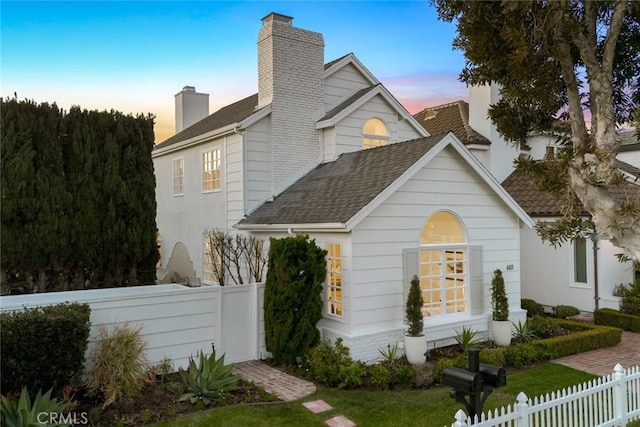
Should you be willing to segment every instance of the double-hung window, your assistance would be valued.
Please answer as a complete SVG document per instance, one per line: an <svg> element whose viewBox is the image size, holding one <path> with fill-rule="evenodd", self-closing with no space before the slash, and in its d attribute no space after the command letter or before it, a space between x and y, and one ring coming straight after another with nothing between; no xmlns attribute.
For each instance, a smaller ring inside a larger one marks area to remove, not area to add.
<svg viewBox="0 0 640 427"><path fill-rule="evenodd" d="M180 157L182 158L177 158L173 159L173 192L174 196L179 196L184 194L184 158Z"/></svg>
<svg viewBox="0 0 640 427"><path fill-rule="evenodd" d="M205 192L220 190L221 180L220 165L221 167L220 154L220 149L213 149L202 153L202 191Z"/></svg>

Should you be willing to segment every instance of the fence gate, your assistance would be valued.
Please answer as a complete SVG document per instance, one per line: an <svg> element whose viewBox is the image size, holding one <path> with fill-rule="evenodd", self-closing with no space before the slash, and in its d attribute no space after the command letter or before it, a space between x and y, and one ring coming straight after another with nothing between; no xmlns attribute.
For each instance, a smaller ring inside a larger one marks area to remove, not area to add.
<svg viewBox="0 0 640 427"><path fill-rule="evenodd" d="M254 283L249 285L238 285L221 287L220 298L220 344L216 343L216 350L218 354L225 353L225 363L234 363L257 359L258 317L256 299L256 287Z"/></svg>

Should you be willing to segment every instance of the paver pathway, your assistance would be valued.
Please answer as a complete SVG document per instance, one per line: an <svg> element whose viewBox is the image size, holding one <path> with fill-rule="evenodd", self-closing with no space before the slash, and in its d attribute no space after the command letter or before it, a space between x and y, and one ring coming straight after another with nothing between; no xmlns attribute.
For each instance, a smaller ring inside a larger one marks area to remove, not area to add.
<svg viewBox="0 0 640 427"><path fill-rule="evenodd" d="M553 360L554 362L596 375L601 376L612 374L614 370L615 365L619 363L625 368L630 368L640 364L640 333L635 333L624 331L622 335L622 339L621 343L613 347L603 348L574 355L564 357Z"/></svg>
<svg viewBox="0 0 640 427"><path fill-rule="evenodd" d="M261 361L249 361L236 364L233 371L235 374L248 381L252 381L261 386L268 392L285 401L293 401L309 395L315 392L316 388L314 384L310 382L288 374Z"/></svg>

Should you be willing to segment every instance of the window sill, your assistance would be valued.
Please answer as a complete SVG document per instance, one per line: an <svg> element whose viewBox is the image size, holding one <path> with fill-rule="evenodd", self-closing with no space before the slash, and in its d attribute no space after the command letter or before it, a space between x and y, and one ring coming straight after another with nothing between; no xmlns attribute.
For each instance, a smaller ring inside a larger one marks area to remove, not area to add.
<svg viewBox="0 0 640 427"><path fill-rule="evenodd" d="M592 287L589 283L585 283L573 282L574 283L570 283L569 286L570 288L587 289L591 289Z"/></svg>
<svg viewBox="0 0 640 427"><path fill-rule="evenodd" d="M173 194L173 197L183 197L184 195L184 193L181 193L177 194Z"/></svg>
<svg viewBox="0 0 640 427"><path fill-rule="evenodd" d="M202 193L203 194L220 193L221 191L221 189L216 189L214 190L203 190Z"/></svg>

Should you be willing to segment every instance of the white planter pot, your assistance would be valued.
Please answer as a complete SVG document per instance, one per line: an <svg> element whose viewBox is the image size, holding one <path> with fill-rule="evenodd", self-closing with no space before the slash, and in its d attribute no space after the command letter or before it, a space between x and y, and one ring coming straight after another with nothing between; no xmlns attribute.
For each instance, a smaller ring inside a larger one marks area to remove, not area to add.
<svg viewBox="0 0 640 427"><path fill-rule="evenodd" d="M510 321L498 321L492 320L492 333L493 339L496 345L501 346L506 346L510 345L512 336L512 327Z"/></svg>
<svg viewBox="0 0 640 427"><path fill-rule="evenodd" d="M425 336L420 336L416 337L404 336L405 346L405 354L409 363L412 364L420 364L425 363L426 359L425 353L427 352L427 342Z"/></svg>

